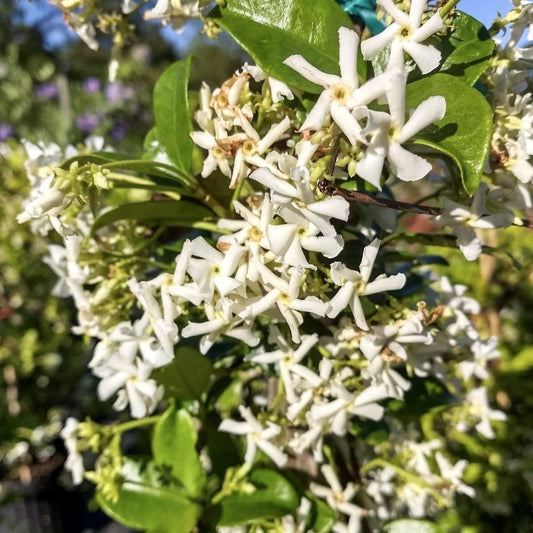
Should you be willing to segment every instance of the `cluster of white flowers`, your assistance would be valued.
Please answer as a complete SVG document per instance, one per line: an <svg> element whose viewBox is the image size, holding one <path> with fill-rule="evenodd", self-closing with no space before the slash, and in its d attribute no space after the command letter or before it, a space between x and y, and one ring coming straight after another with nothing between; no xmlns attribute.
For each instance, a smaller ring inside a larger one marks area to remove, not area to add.
<svg viewBox="0 0 533 533"><path fill-rule="evenodd" d="M179 338L198 338L199 351L205 355L224 337L246 346L244 363L277 380L278 394L274 402L259 396L239 408L240 419L225 418L218 429L246 437L245 463L252 464L260 451L281 468L297 456L306 456L320 471L328 486L312 483L309 490L338 513L334 531L359 532L361 517L391 518L405 508L413 516L425 516L435 503L437 487L448 501L458 492L473 496L473 489L460 481L467 461L449 462L441 441L422 441L419 435L395 428L395 439L387 453L405 458L405 469L412 477L403 477L391 466L378 465L366 474L367 492L375 504L366 510L352 502L359 489L352 482L343 488L324 451L324 438L342 437L368 421L388 423L386 402L404 400L415 379L431 377L463 401L453 414L456 429L494 437L491 420L505 420L504 412L491 409L483 381L489 378L489 362L497 358L496 339L482 339L470 317L480 312L478 302L465 296L466 287L452 285L446 277L437 280L428 300L414 309L387 302L407 285L404 272L386 270L381 261L381 241L372 225L359 221L357 238L338 229L350 218L350 204L341 196L324 197L315 186L334 134L351 150L356 150L355 173L373 187L381 191L387 171L389 182L422 180L432 169L432 164L404 146L418 132L446 116L446 98L433 94L413 110L406 110L407 71L417 68L425 75L440 66L441 52L423 42L445 27L439 12L428 14L426 0L411 0L408 14L391 0L379 0L391 20L384 32L361 42L355 30L339 29L339 75L321 72L300 55L287 57L285 64L324 89L303 121L283 101L295 98L289 87L248 64L214 92L204 83L195 117L199 129L191 133L192 141L206 152L201 173L203 179L216 172L226 177L235 193L231 208L235 216L217 220L218 234L186 238L172 268L146 281L131 276L125 289L136 302L136 318L106 327L92 308L95 300L106 296L91 294L87 287L94 277L88 266L80 266L80 239L89 235L87 221L80 214L77 227L68 226L63 216L71 201L55 184L53 172L41 174L49 164L58 165L60 152L31 146L28 172L34 188L19 221L34 220L36 230L46 232L53 226L64 238L64 246L51 245L46 261L60 278L53 292L59 296L72 296L80 314L77 331L99 339L89 366L99 381L98 394L103 401L116 395L114 407L140 419L155 411L164 393L152 372L172 362ZM529 157L533 152L530 94L512 97L507 93L493 96L503 110L493 145L511 158L496 172L510 171L517 179L524 204L511 204L512 209L531 205L526 188L531 181ZM509 226L515 211L496 209L495 201L508 182L492 187L481 185L470 208L445 198L442 214L435 219L439 225L451 227L467 260L477 259L483 247L474 230ZM390 56L384 70L361 84L357 71L358 53L370 61L386 48ZM250 77L264 84L262 94L269 103L267 129L258 115L249 84ZM69 421L64 433L71 456L68 465L80 481L80 457L74 445L75 422ZM174 2L160 0L147 16L165 16L177 8ZM515 24L513 39L526 20L522 14ZM529 2L516 7L530 14ZM367 450L362 459L371 463L372 452Z"/></svg>
<svg viewBox="0 0 533 533"><path fill-rule="evenodd" d="M523 48L517 47L525 32L529 28L526 39L532 41L533 2L529 1L512 0L514 9L509 12L504 22L510 22L508 39L503 45L503 40L497 39L496 53L491 61L492 66L485 75L484 81L489 89L488 99L494 110L494 131L491 144L491 153L485 169L486 174L494 174L490 188L485 184L478 190L470 207L447 200L444 204L443 215L436 218L437 224L450 227L457 238L458 245L468 260L475 260L481 254L482 244L475 230L509 227L516 215L525 217L533 205L531 195L533 180L533 107L529 71L533 65L531 47ZM516 224L521 224L519 217Z"/></svg>

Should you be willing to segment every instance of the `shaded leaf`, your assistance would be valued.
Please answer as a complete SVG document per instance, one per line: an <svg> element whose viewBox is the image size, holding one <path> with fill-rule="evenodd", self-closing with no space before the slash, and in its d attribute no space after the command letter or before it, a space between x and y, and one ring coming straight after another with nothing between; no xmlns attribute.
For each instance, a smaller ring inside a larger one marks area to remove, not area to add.
<svg viewBox="0 0 533 533"><path fill-rule="evenodd" d="M182 346L177 348L174 360L169 364L154 370L153 375L156 380L165 387L165 395L170 398L174 398L182 400L197 399L201 396L209 384L212 368L212 364L209 359L201 354L193 348L188 346Z"/></svg>

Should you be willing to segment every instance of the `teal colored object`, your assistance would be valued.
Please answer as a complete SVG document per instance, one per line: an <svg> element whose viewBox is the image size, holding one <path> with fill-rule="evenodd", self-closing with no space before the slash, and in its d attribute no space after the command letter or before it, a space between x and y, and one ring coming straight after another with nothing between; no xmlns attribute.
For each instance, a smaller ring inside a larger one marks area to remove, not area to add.
<svg viewBox="0 0 533 533"><path fill-rule="evenodd" d="M386 26L382 21L378 20L375 12L377 5L375 0L336 0L345 12L349 14L351 18L360 17L364 22L366 26L374 36L384 30Z"/></svg>

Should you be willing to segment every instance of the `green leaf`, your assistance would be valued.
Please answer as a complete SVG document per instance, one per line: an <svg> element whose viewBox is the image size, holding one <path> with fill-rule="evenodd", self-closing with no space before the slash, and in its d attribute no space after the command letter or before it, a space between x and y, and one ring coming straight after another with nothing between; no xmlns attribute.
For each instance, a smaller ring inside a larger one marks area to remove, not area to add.
<svg viewBox="0 0 533 533"><path fill-rule="evenodd" d="M153 375L157 382L165 386L165 395L170 398L174 398L182 400L198 399L206 389L209 383L212 369L212 364L209 359L201 354L193 348L188 346L182 346L177 348L174 360L169 364L154 371Z"/></svg>
<svg viewBox="0 0 533 533"><path fill-rule="evenodd" d="M173 64L164 71L155 85L153 97L154 116L157 130L157 137L164 147L169 157L182 172L190 173L193 143L190 135L192 128L192 122L190 118L188 103L188 84L191 58L189 57Z"/></svg>
<svg viewBox="0 0 533 533"><path fill-rule="evenodd" d="M183 409L178 411L173 404L163 415L155 426L152 441L152 449L155 462L159 464L170 466L172 475L181 482L191 497L195 498L200 495L206 482L206 478L196 448L197 434L192 419L187 411Z"/></svg>
<svg viewBox="0 0 533 533"><path fill-rule="evenodd" d="M312 502L312 507L306 522L307 528L311 531L318 533L323 533L331 531L331 529L336 521L336 517L335 513L331 507L323 501L317 498L311 492L306 492L305 497Z"/></svg>
<svg viewBox="0 0 533 533"><path fill-rule="evenodd" d="M314 66L328 73L338 73L338 30L341 26L352 28L353 24L347 14L332 0L312 0L312 7L308 0L271 0L267 4L262 0L227 0L224 7L217 7L208 16L227 31L251 56L257 64L270 75L298 89L313 93L320 93L323 89L302 77L292 69L284 65L283 61L290 55L301 54Z"/></svg>
<svg viewBox="0 0 533 533"><path fill-rule="evenodd" d="M411 109L417 107L421 102L434 95L443 95L446 100L446 116L435 125L427 128L413 139L413 142L431 147L450 157L456 164L459 170L463 186L469 195L473 195L478 189L485 162L489 153L492 130L492 112L488 103L480 93L462 81L447 74L439 73L408 84L406 96L406 108Z"/></svg>
<svg viewBox="0 0 533 533"><path fill-rule="evenodd" d="M386 533L444 533L444 530L436 524L425 520L406 519L402 519L391 522L384 526L383 531Z"/></svg>
<svg viewBox="0 0 533 533"><path fill-rule="evenodd" d="M299 504L299 496L292 484L281 474L272 470L260 469L251 471L247 479L257 488L252 494L244 494L234 493L222 499L216 509L220 514L217 521L217 526L233 526L242 525L258 519L265 519L278 518L295 511Z"/></svg>
<svg viewBox="0 0 533 533"><path fill-rule="evenodd" d="M148 471L137 462L128 459L122 472L127 478L120 488L118 500L114 502L105 497L100 491L96 491L96 500L98 504L107 515L126 526L140 530L147 530L152 533L174 533L178 531L187 533L193 530L202 511L201 507L170 487L161 486Z"/></svg>
<svg viewBox="0 0 533 533"><path fill-rule="evenodd" d="M184 200L177 201L167 200L162 201L151 201L137 202L125 204L105 212L96 218L91 229L92 235L101 228L120 220L135 220L142 223L153 222L164 223L168 225L187 227L194 227L199 222L203 221L207 218L211 218L213 214L210 210L201 204L195 202Z"/></svg>
<svg viewBox="0 0 533 533"><path fill-rule="evenodd" d="M492 55L495 44L486 28L476 19L459 10L454 12L450 34L440 39L437 45L443 54L444 60L441 66L440 70L461 79L468 84L473 86L487 67Z"/></svg>

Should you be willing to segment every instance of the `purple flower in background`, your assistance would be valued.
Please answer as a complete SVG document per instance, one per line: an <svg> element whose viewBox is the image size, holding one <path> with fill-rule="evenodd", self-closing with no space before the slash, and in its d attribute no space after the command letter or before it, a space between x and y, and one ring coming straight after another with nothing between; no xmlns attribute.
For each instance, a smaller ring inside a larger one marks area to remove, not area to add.
<svg viewBox="0 0 533 533"><path fill-rule="evenodd" d="M86 112L81 114L76 117L76 124L78 128L82 131L86 132L90 132L96 128L100 124L101 120L101 116L99 114L90 112Z"/></svg>
<svg viewBox="0 0 533 533"><path fill-rule="evenodd" d="M4 142L9 138L11 138L15 136L15 131L13 127L9 124L5 123L0 123L0 142Z"/></svg>
<svg viewBox="0 0 533 533"><path fill-rule="evenodd" d="M120 82L113 82L106 84L104 91L105 97L108 103L112 104L117 103L121 101L129 99L133 97L135 92L133 87L125 85Z"/></svg>
<svg viewBox="0 0 533 533"><path fill-rule="evenodd" d="M88 93L95 93L100 91L100 82L98 78L93 76L91 76L85 80L83 84L84 90Z"/></svg>
<svg viewBox="0 0 533 533"><path fill-rule="evenodd" d="M127 122L122 118L117 118L114 123L110 133L112 140L119 142L123 140L127 132Z"/></svg>
<svg viewBox="0 0 533 533"><path fill-rule="evenodd" d="M54 82L45 82L38 85L37 86L34 91L36 96L41 99L46 100L52 99L58 97L58 91L57 87Z"/></svg>

